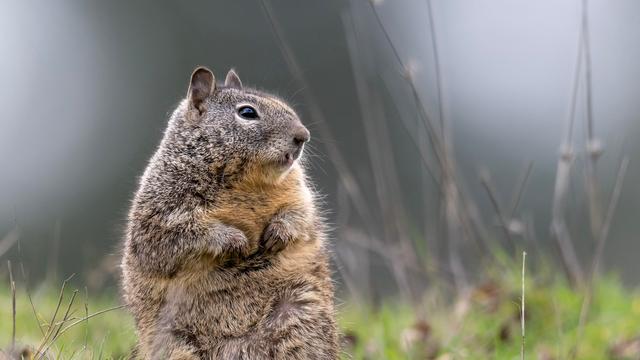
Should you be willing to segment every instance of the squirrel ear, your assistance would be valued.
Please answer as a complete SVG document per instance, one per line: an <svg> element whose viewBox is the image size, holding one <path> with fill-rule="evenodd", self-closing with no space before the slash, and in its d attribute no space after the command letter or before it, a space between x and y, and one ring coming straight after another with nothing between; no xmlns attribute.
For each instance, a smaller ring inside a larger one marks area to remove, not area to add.
<svg viewBox="0 0 640 360"><path fill-rule="evenodd" d="M194 70L191 76L190 84L188 92L189 103L193 108L198 109L202 114L202 102L215 91L215 79L213 73L207 67L199 67Z"/></svg>
<svg viewBox="0 0 640 360"><path fill-rule="evenodd" d="M225 86L232 88L238 89L242 89L242 83L239 77L233 69L230 69L226 76L225 82Z"/></svg>

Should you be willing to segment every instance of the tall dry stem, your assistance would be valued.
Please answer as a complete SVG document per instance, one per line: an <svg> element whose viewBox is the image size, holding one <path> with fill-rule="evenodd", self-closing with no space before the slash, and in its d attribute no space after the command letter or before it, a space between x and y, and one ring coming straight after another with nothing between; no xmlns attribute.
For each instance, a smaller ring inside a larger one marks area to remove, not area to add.
<svg viewBox="0 0 640 360"><path fill-rule="evenodd" d="M11 345L11 349L15 349L16 335L16 288L12 270L11 261L7 262L8 267L10 284L12 305L12 330Z"/></svg>
<svg viewBox="0 0 640 360"><path fill-rule="evenodd" d="M603 220L601 212L600 195L600 190L598 185L597 170L597 162L602 154L603 150L601 142L595 137L595 128L593 110L593 95L591 54L588 0L582 0L582 8L581 27L583 47L583 55L585 67L585 92L586 114L585 118L586 122L586 152L587 158L585 164L585 179L586 191L588 198L591 230L593 238L597 239L600 234Z"/></svg>
<svg viewBox="0 0 640 360"><path fill-rule="evenodd" d="M446 131L448 125L444 113L442 85L442 73L439 65L440 61L437 45L436 33L432 33L432 51L437 59L436 64L439 110L439 119L442 126L438 131L419 94L416 86L414 69L407 65L401 56L383 22L378 11L377 6L374 2L369 2L375 19L383 34L397 62L404 73L404 77L411 91L418 110L422 126L419 130L427 134L421 139L428 139L440 170L440 179L442 199L442 207L446 242L448 246L449 261L457 290L461 292L466 288L468 283L466 271L460 253L460 246L463 239L467 241L475 237L474 230L468 212L468 207L463 205L470 200L462 198L456 174L456 168L450 131ZM428 3L429 15L432 22L431 26L435 31L435 24L431 6Z"/></svg>
<svg viewBox="0 0 640 360"><path fill-rule="evenodd" d="M527 252L523 251L522 254L522 269L521 276L522 274L521 283L522 288L521 293L521 350L521 360L525 360L525 340L526 342L525 333L525 265Z"/></svg>
<svg viewBox="0 0 640 360"><path fill-rule="evenodd" d="M579 33L578 44L574 69L574 74L572 90L568 112L567 120L567 128L560 146L560 152L558 160L551 212L551 235L555 239L560 253L560 257L567 276L574 285L581 285L584 281L584 273L577 257L570 233L567 225L566 216L567 205L571 175L571 170L574 158L573 143L573 137L577 98L580 81L584 43L584 26L582 26Z"/></svg>
<svg viewBox="0 0 640 360"><path fill-rule="evenodd" d="M620 196L629 161L628 157L624 157L621 162L618 171L615 183L604 222L601 228L601 232L597 239L596 251L592 259L590 271L585 290L585 295L581 307L577 332L576 342L570 356L571 358L575 358L585 327L592 302L594 291L595 281L600 269L600 265L610 228Z"/></svg>

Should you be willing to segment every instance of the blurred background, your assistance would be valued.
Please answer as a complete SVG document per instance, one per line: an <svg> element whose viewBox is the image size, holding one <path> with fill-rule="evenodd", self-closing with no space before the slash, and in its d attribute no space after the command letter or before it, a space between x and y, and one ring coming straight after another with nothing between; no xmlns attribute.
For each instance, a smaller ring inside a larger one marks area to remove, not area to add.
<svg viewBox="0 0 640 360"><path fill-rule="evenodd" d="M572 253L584 274L606 225L610 225L602 268L620 272L625 282L636 287L640 279L637 269L640 193L635 186L639 181L640 89L640 3L633 0L591 1L586 36L580 1L541 1L501 0L489 2L445 1L270 1L241 0L230 2L191 1L187 2L127 1L29 1L5 3L0 14L0 170L0 259L26 263L32 278L62 278L72 273L93 289L113 288L126 213L138 179L160 139L171 111L186 93L190 73L196 65L207 65L221 80L229 68L235 68L245 84L276 93L292 103L312 132L310 172L325 200L333 230L331 234L336 273L341 290L355 297L377 297L388 294L410 296L432 283L434 274L452 289L466 287L478 267L496 261L496 248L518 259L523 248L536 258L549 257L572 278L580 277ZM614 217L608 223L606 213L624 155L629 161ZM561 250L568 233L573 249Z"/></svg>

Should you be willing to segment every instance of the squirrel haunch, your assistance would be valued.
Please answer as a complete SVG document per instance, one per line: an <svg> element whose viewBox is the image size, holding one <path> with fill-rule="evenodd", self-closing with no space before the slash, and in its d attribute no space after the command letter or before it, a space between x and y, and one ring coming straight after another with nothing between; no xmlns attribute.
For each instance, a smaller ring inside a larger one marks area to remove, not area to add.
<svg viewBox="0 0 640 360"><path fill-rule="evenodd" d="M212 72L202 67L193 71L187 97L173 113L161 144L147 166L129 212L122 264L122 283L124 299L135 318L139 340L135 356L144 359L334 359L338 356L337 331L334 318L333 288L330 276L323 218L318 212L314 193L305 175L299 159L310 134L296 114L285 102L271 95L245 88L235 72L230 71L223 86L217 86Z"/></svg>

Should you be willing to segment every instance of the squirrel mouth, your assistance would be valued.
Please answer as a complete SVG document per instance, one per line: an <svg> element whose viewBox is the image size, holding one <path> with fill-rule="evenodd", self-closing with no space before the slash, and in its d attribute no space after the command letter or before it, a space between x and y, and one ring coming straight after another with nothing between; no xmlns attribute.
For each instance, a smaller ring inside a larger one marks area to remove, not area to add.
<svg viewBox="0 0 640 360"><path fill-rule="evenodd" d="M292 166L295 159L291 153L286 153L283 160L283 165L288 166L286 167Z"/></svg>
<svg viewBox="0 0 640 360"><path fill-rule="evenodd" d="M288 168L292 166L295 161L300 157L301 152L302 148L299 148L294 151L288 151L280 158L279 163L282 167Z"/></svg>

